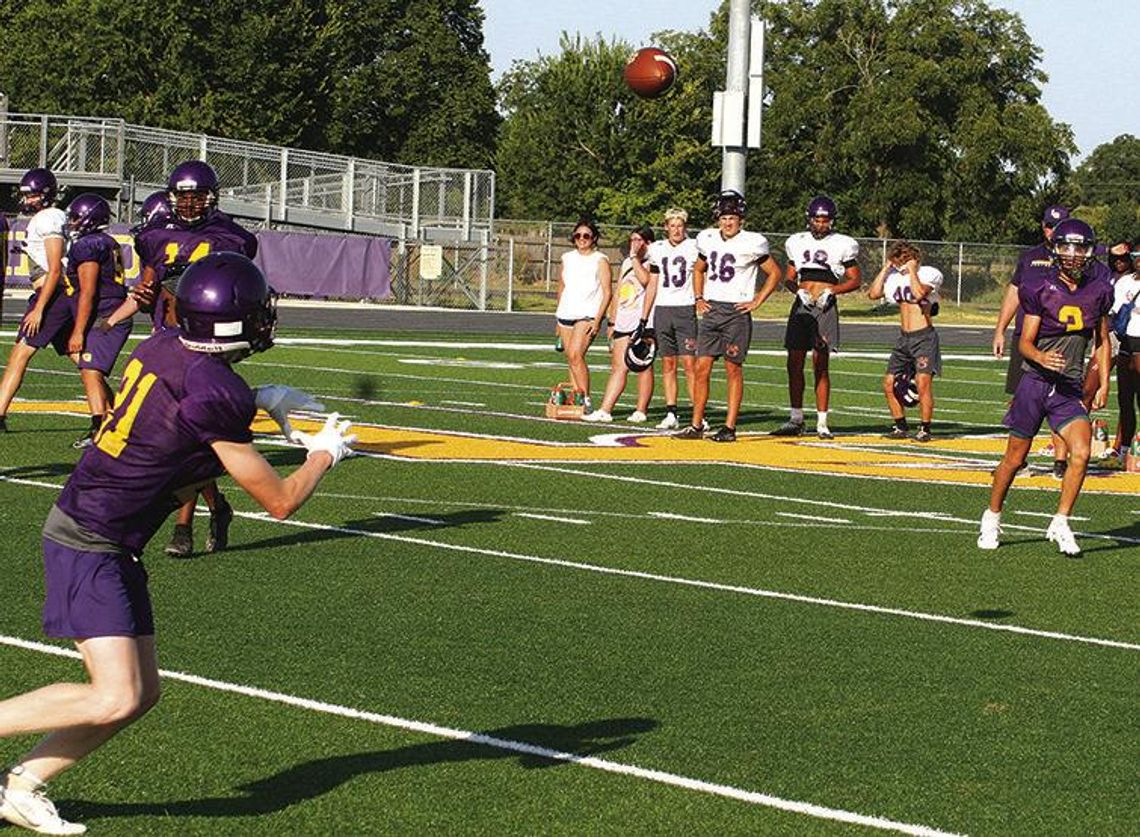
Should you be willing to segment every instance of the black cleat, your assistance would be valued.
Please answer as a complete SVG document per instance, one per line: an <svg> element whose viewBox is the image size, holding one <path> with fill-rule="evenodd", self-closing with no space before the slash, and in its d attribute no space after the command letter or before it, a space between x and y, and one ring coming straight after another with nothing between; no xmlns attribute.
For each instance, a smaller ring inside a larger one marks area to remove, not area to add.
<svg viewBox="0 0 1140 837"><path fill-rule="evenodd" d="M9 432L8 427L6 421L6 416L0 416L0 433L4 433Z"/></svg>
<svg viewBox="0 0 1140 837"><path fill-rule="evenodd" d="M770 435L774 436L795 437L803 435L804 430L804 426L802 422L796 422L790 420L775 430L771 431Z"/></svg>
<svg viewBox="0 0 1140 837"><path fill-rule="evenodd" d="M682 430L672 434L673 438L686 440L697 439L701 439L704 434L703 428L694 425L690 425Z"/></svg>
<svg viewBox="0 0 1140 837"><path fill-rule="evenodd" d="M884 438L898 440L906 439L909 438L909 434L907 430L897 426L893 426L891 430L884 434Z"/></svg>
<svg viewBox="0 0 1140 837"><path fill-rule="evenodd" d="M1067 460L1055 460L1053 464L1053 469L1052 473L1054 477L1059 480L1063 480L1067 470L1068 465Z"/></svg>
<svg viewBox="0 0 1140 837"><path fill-rule="evenodd" d="M710 441L719 442L736 442L736 430L727 426L723 426L712 435L708 437Z"/></svg>
<svg viewBox="0 0 1140 837"><path fill-rule="evenodd" d="M177 558L183 559L192 557L193 551L193 544L191 528L189 525L182 525L176 524L174 530L171 540L165 549L165 554Z"/></svg>
<svg viewBox="0 0 1140 837"><path fill-rule="evenodd" d="M209 530L205 543L205 552L210 553L219 552L225 549L228 544L228 531L234 517L234 513L232 507L219 490L216 497L216 504L210 515Z"/></svg>

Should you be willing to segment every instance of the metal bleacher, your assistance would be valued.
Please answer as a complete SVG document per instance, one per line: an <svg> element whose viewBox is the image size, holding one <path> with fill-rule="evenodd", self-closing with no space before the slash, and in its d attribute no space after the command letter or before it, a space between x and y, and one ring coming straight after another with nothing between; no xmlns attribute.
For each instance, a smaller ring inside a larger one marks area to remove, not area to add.
<svg viewBox="0 0 1140 837"><path fill-rule="evenodd" d="M165 187L167 175L176 164L192 157L208 161L218 173L221 184L220 207L238 217L274 224L383 235L403 241L487 243L491 238L494 201L494 175L492 171L407 166L330 154L133 125L122 120L38 114L8 113L0 103L0 183L16 184L27 169L39 166L51 168L63 186L102 191L119 202L121 219L150 192Z"/></svg>

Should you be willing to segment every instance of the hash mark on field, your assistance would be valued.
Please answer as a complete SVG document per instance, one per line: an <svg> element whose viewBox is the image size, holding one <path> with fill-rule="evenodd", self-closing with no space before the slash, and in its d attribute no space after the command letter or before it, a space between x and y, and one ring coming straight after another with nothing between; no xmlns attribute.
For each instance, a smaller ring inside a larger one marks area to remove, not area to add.
<svg viewBox="0 0 1140 837"><path fill-rule="evenodd" d="M689 522L716 524L726 523L723 520L664 512L654 511L648 513L649 516L662 519L675 520Z"/></svg>
<svg viewBox="0 0 1140 837"><path fill-rule="evenodd" d="M560 517L551 515L522 512L515 512L515 516L526 518L579 525L590 525L592 521L574 518Z"/></svg>
<svg viewBox="0 0 1140 837"><path fill-rule="evenodd" d="M805 515L778 511L774 513L779 516L797 519L829 523L851 523L850 520L839 518Z"/></svg>
<svg viewBox="0 0 1140 837"><path fill-rule="evenodd" d="M756 805L827 820L859 825L925 837L953 837L952 833L922 825L902 822L775 796L659 770L552 749L526 742L353 708L246 685L227 682L184 672L160 669L158 674L166 679L306 710L428 735L581 766ZM80 654L72 649L0 635L0 645L76 660L81 659Z"/></svg>

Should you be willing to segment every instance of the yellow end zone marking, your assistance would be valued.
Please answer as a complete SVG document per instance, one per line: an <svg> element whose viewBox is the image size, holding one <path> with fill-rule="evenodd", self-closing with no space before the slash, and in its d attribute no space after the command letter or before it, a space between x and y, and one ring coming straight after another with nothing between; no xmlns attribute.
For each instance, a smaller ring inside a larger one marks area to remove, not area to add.
<svg viewBox="0 0 1140 837"><path fill-rule="evenodd" d="M685 441L654 433L620 433L626 443L615 445L549 443L536 440L502 439L463 433L384 427L362 424L353 426L359 450L416 461L496 461L657 463L680 462L736 463L788 471L930 483L987 486L991 484L991 464L976 457L981 454L997 458L1005 448L1005 438L973 438L947 439L924 445L913 442L892 442L877 436L842 436L833 442L764 436L741 436L736 443L722 445L703 440ZM1108 494L1140 494L1140 473L1096 470L1086 480L1083 492ZM22 401L11 404L15 412L65 413L86 412L80 402L48 402ZM1015 486L1057 490L1059 482L1050 475L1021 476L1015 480ZM251 424L255 432L273 434L280 430L263 412ZM311 433L320 429L322 422L300 418L293 421L294 427Z"/></svg>

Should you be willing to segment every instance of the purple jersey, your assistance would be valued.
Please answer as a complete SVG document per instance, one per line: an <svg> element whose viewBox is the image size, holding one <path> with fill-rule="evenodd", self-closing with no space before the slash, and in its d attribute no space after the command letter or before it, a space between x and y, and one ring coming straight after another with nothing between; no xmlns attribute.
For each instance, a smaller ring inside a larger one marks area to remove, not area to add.
<svg viewBox="0 0 1140 837"><path fill-rule="evenodd" d="M1113 288L1102 271L1091 270L1071 292L1059 276L1059 269L1055 267L1049 277L1033 281L1023 281L1019 290L1019 304L1025 314L1041 317L1041 321L1035 342L1036 347L1043 351L1059 351L1065 356L1066 364L1060 373L1050 371L1027 359L1023 360L1023 370L1034 371L1045 380L1056 381L1059 376L1074 381L1083 381L1086 353L1100 319L1109 313L1113 300Z"/></svg>
<svg viewBox="0 0 1140 837"><path fill-rule="evenodd" d="M1055 266L1049 242L1045 242L1024 251L1020 255L1010 284L1020 289L1024 283L1032 283L1055 275L1052 270ZM1024 310L1019 306L1016 312L1014 323L1014 341L1022 333Z"/></svg>
<svg viewBox="0 0 1140 837"><path fill-rule="evenodd" d="M222 212L214 212L205 220L194 225L171 223L143 230L136 239L141 262L155 270L160 282L171 268L184 267L212 252L237 252L253 259L257 251L257 238Z"/></svg>
<svg viewBox="0 0 1140 837"><path fill-rule="evenodd" d="M154 269L157 281L173 294L174 289L170 280L175 280L187 266L212 252L238 252L252 259L257 255L257 238L222 212L215 211L204 220L192 226L176 220L144 230L136 237L136 246L142 264ZM165 328L167 300L161 296L156 303L154 315L155 328Z"/></svg>
<svg viewBox="0 0 1140 837"><path fill-rule="evenodd" d="M250 426L256 411L253 393L241 377L219 356L191 351L180 342L178 329L167 329L140 343L123 369L122 383L111 411L65 485L56 506L96 540L102 539L137 555L173 510L187 497L186 489L221 475L225 471L209 444L218 441L245 443L252 441Z"/></svg>
<svg viewBox="0 0 1140 837"><path fill-rule="evenodd" d="M113 237L104 232L95 232L82 237L72 243L68 252L67 266L63 279L64 289L75 317L80 287L78 273L81 265L93 262L98 266L94 311L102 317L114 311L126 297L126 289L123 283L123 261L119 246Z"/></svg>

